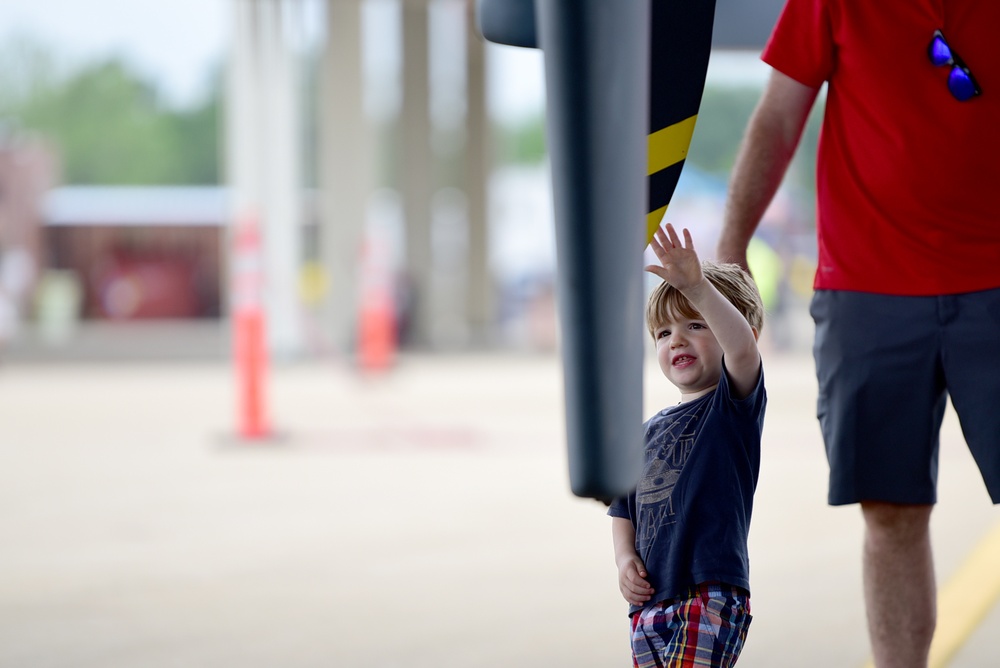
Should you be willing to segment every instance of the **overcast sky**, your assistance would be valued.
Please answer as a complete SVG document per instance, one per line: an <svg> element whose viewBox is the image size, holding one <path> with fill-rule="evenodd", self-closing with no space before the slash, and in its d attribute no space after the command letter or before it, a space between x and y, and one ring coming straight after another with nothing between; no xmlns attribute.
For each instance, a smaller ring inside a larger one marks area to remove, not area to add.
<svg viewBox="0 0 1000 668"><path fill-rule="evenodd" d="M68 58L90 60L104 55L119 54L125 56L137 70L154 78L170 98L182 103L194 100L203 92L210 66L222 57L228 37L226 0L3 0L0 15L0 41L18 32L31 35Z"/></svg>
<svg viewBox="0 0 1000 668"><path fill-rule="evenodd" d="M114 54L122 55L140 72L152 79L169 99L180 104L197 102L203 93L212 67L224 57L229 38L229 20L232 0L0 0L0 41L18 32L33 36L72 61L87 61ZM490 45L489 61L494 82L491 92L491 105L499 115L510 117L538 113L543 102L542 54L533 50ZM322 0L301 0L305 37L319 29ZM393 2L384 0L369 3L369 12L379 24L374 30L380 34L386 29L381 21L392 14ZM373 66L376 76L384 73L386 53L377 54ZM375 38L384 52L387 40Z"/></svg>
<svg viewBox="0 0 1000 668"><path fill-rule="evenodd" d="M0 0L0 41L19 31L34 36L70 59L88 60L113 54L123 55L138 71L151 78L171 101L180 104L198 102L204 92L212 67L223 59L228 43L231 0ZM541 51L489 44L487 58L490 69L490 105L497 117L514 119L539 113L544 105L544 83ZM368 30L374 32L368 44L377 44L380 50L366 54L370 75L390 80L399 55L385 48L395 40L385 40L385 32L399 29L391 25L395 3L391 0L368 0ZM709 79L739 81L762 79L769 71L753 54L714 53L710 64ZM308 39L320 30L323 0L301 0L303 36Z"/></svg>

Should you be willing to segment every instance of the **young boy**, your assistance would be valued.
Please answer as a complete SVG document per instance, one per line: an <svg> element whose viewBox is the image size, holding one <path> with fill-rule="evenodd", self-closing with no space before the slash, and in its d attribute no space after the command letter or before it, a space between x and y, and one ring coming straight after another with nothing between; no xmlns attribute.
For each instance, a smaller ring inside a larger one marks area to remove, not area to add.
<svg viewBox="0 0 1000 668"><path fill-rule="evenodd" d="M681 402L652 416L645 425L645 467L635 492L610 504L620 591L630 606L633 660L636 667L733 666L739 656L751 620L747 544L754 489L758 480L761 436L766 399L757 339L763 323L763 307L753 279L737 266L700 262L687 229L682 243L672 225L658 231L651 246L662 266L645 267L665 281L652 292L647 307L647 323L655 345L659 366L666 378L681 391Z"/></svg>

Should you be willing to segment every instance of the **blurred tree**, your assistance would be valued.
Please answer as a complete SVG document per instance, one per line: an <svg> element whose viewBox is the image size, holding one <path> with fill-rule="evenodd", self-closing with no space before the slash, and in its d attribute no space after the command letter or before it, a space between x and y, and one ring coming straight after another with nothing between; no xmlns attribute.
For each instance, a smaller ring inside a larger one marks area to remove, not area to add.
<svg viewBox="0 0 1000 668"><path fill-rule="evenodd" d="M728 180L746 125L762 93L761 86L710 86L705 89L696 128L689 151L688 159L689 163L704 171L712 173ZM794 187L810 195L815 191L814 172L817 141L822 115L822 104L816 104L811 115L794 161L789 170L788 177Z"/></svg>
<svg viewBox="0 0 1000 668"><path fill-rule="evenodd" d="M544 116L537 116L520 122L516 124L505 124L497 128L497 137L495 143L497 147L497 158L501 164L510 163L535 164L543 161L546 155L546 148Z"/></svg>
<svg viewBox="0 0 1000 668"><path fill-rule="evenodd" d="M38 133L48 138L60 149L63 166L63 181L75 184L215 184L220 178L218 149L219 133L218 111L220 95L219 76L207 101L190 110L170 109L163 101L154 86L118 58L89 63L69 73L57 66L55 58L43 46L21 38L0 53L0 118L15 128Z"/></svg>
<svg viewBox="0 0 1000 668"><path fill-rule="evenodd" d="M219 184L223 178L220 161L222 154L222 94L224 89L222 73L220 68L212 78L208 98L195 108L168 113L173 136L172 142L179 154L177 171L173 183L200 184Z"/></svg>
<svg viewBox="0 0 1000 668"><path fill-rule="evenodd" d="M688 163L701 170L725 177L731 169L747 122L761 94L760 87L737 87L708 85L704 92L696 126L688 154Z"/></svg>

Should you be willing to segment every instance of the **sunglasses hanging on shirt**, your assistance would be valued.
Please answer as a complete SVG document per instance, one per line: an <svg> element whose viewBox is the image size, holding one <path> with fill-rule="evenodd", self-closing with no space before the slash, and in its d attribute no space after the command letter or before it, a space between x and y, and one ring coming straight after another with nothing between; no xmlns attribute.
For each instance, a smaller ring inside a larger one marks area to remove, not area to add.
<svg viewBox="0 0 1000 668"><path fill-rule="evenodd" d="M927 49L929 60L934 66L939 67L951 66L947 82L948 89L953 97L959 101L966 101L982 93L970 70L953 49L948 44L941 30L935 30L931 41Z"/></svg>

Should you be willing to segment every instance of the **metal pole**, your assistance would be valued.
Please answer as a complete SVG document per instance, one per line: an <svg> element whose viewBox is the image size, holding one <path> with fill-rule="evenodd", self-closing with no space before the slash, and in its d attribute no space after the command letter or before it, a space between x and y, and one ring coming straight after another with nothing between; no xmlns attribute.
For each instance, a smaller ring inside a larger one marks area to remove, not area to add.
<svg viewBox="0 0 1000 668"><path fill-rule="evenodd" d="M370 129L364 116L361 28L361 0L327 0L327 37L322 60L319 126L321 140L320 169L321 200L320 235L320 259L330 278L329 289L323 308L324 329L338 351L347 355L354 340L358 307L358 276L367 205L373 182L372 167L374 148Z"/></svg>
<svg viewBox="0 0 1000 668"><path fill-rule="evenodd" d="M429 346L432 342L431 308L432 304L431 197L433 186L433 158L430 141L432 130L429 102L428 6L426 0L404 0L402 4L403 24L403 91L401 115L402 148L400 181L405 223L406 251L406 267L409 295L409 309L408 332L409 342L418 346Z"/></svg>
<svg viewBox="0 0 1000 668"><path fill-rule="evenodd" d="M646 142L649 98L650 0L538 0L536 6L539 41L544 52L547 92L547 133L552 170L558 263L557 294L562 330L562 353L565 378L570 487L577 496L608 498L628 493L634 488L642 466L643 262L646 191Z"/></svg>

